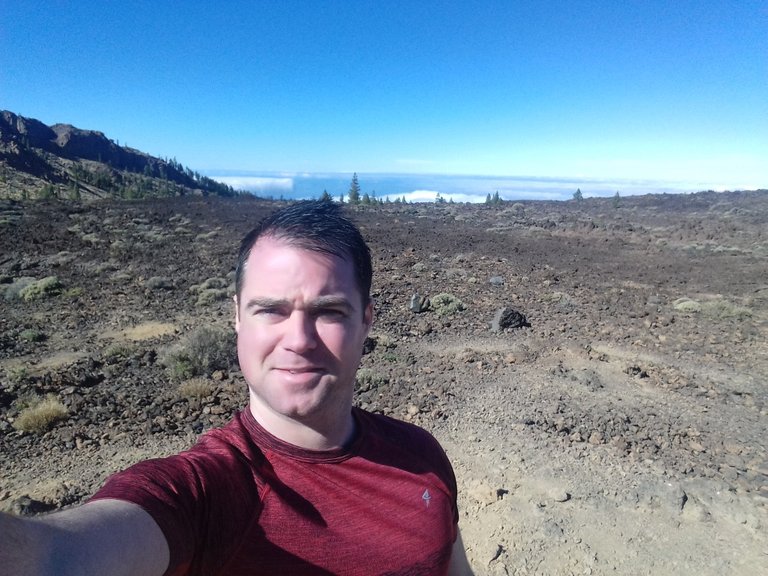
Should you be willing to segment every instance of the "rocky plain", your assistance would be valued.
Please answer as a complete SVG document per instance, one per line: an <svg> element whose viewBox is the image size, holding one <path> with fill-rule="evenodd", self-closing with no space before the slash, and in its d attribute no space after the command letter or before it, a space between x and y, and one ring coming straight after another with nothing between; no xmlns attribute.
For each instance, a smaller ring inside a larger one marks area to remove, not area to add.
<svg viewBox="0 0 768 576"><path fill-rule="evenodd" d="M349 207L374 252L376 320L358 375L357 401L361 406L420 424L440 439L454 465L459 487L460 526L470 560L477 575L576 574L635 574L758 575L768 570L768 191L493 204L394 204ZM236 248L243 234L280 203L257 199L188 197L157 200L80 202L0 201L0 510L37 515L84 502L110 474L140 459L170 454L189 446L202 431L221 425L246 404L246 391L234 357L232 288Z"/></svg>

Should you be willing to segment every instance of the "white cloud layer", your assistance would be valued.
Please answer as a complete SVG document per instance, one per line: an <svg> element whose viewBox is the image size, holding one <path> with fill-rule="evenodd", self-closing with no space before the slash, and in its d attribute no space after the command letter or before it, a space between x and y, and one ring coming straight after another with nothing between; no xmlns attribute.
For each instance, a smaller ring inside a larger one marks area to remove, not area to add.
<svg viewBox="0 0 768 576"><path fill-rule="evenodd" d="M421 174L372 174L358 173L361 194L368 194L375 198L404 199L409 202L435 202L438 196L446 201L483 203L489 193L492 197L497 191L502 200L569 200L576 190L580 189L584 197L612 196L618 191L621 196L655 193L686 193L710 189L719 191L727 189L754 189L760 186L730 187L718 181L662 181L647 179L625 179L593 178L581 176L562 177L457 175ZM208 173L211 178L225 183L238 190L245 190L262 197L283 197L289 199L304 199L319 198L325 190L334 198L346 197L352 174L340 173L252 173L232 172Z"/></svg>
<svg viewBox="0 0 768 576"><path fill-rule="evenodd" d="M294 185L293 178L283 177L266 177L244 176L217 176L213 178L230 186L237 190L245 190L260 195L270 196L269 195L289 194L293 191Z"/></svg>

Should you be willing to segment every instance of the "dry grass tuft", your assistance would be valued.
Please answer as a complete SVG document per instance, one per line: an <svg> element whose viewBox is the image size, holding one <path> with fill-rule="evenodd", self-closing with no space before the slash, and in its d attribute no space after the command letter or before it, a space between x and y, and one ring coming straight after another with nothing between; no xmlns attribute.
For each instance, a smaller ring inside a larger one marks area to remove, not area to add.
<svg viewBox="0 0 768 576"><path fill-rule="evenodd" d="M12 424L15 429L20 431L41 434L47 431L57 422L67 417L68 412L66 407L56 398L52 394L44 398L21 411L19 415Z"/></svg>
<svg viewBox="0 0 768 576"><path fill-rule="evenodd" d="M213 394L215 390L215 386L213 382L204 378L193 378L183 382L178 386L177 391L180 397L193 401L198 401Z"/></svg>

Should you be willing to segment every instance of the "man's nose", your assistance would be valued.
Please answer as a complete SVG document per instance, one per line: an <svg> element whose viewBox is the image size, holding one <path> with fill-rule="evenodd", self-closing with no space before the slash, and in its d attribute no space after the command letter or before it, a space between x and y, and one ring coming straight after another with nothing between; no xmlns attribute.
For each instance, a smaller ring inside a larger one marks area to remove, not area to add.
<svg viewBox="0 0 768 576"><path fill-rule="evenodd" d="M313 316L302 311L295 310L287 320L285 330L283 341L285 348L300 353L315 348L317 341L317 336L315 322Z"/></svg>

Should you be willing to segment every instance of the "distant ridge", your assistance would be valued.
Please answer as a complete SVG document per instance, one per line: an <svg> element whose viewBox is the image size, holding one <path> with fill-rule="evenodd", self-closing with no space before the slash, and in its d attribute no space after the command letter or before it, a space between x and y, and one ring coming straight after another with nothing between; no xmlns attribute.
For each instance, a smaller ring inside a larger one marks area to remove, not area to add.
<svg viewBox="0 0 768 576"><path fill-rule="evenodd" d="M176 161L154 157L135 149L119 145L99 131L80 129L71 125L59 123L49 126L38 120L21 116L9 111L0 111L0 198L45 198L66 197L72 199L116 197L123 198L135 198L190 195L190 194L232 196L236 194L233 188L192 171Z"/></svg>

